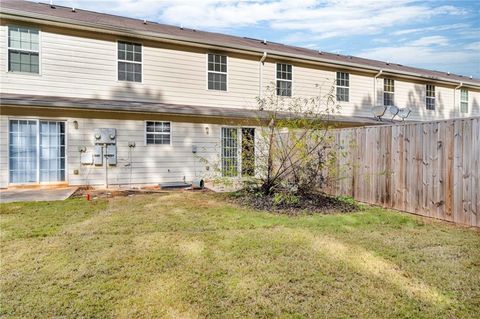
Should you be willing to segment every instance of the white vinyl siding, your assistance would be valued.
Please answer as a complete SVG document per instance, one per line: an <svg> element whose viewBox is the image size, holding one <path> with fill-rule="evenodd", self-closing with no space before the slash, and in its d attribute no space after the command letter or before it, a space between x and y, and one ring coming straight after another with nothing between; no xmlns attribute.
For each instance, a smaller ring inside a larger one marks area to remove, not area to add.
<svg viewBox="0 0 480 319"><path fill-rule="evenodd" d="M277 63L276 66L276 92L278 96L288 96L288 97L292 96L292 65L288 64Z"/></svg>
<svg viewBox="0 0 480 319"><path fill-rule="evenodd" d="M435 87L436 86L427 84L426 87L426 109L429 110L435 110Z"/></svg>
<svg viewBox="0 0 480 319"><path fill-rule="evenodd" d="M119 41L117 50L118 58L118 80L121 81L138 82L142 82L142 44Z"/></svg>
<svg viewBox="0 0 480 319"><path fill-rule="evenodd" d="M8 29L8 72L18 72L39 74L39 30L30 28L23 27L9 26Z"/></svg>
<svg viewBox="0 0 480 319"><path fill-rule="evenodd" d="M117 81L118 73L118 37L113 35L74 30L43 25L40 31L40 76L16 72L8 72L8 26L3 24L0 28L0 37L5 45L0 47L0 85L2 93L57 96L73 98L93 98L186 105L231 108L247 108L256 109L260 86L259 57L230 52L227 58L228 76L227 91L207 90L207 49L190 47L190 46L142 40L142 83ZM436 83L435 92L437 97L435 105L437 112L427 111L425 105L425 86L428 81L395 78L395 106L413 108L408 120L433 120L458 116L460 111L460 90L454 90L454 85ZM340 111L341 115L371 117L371 106L383 102L383 78L377 78L375 86L372 73L351 70L349 74L349 102L343 102ZM314 97L329 92L335 84L337 70L326 66L297 63L295 67L294 90L293 95L300 97ZM262 85L261 89L264 93L267 86L275 88L277 77L277 60L267 58L262 67ZM478 89L469 88L468 99L469 115L475 116L480 115L479 110L476 106L480 98L480 93ZM144 129L141 129L142 138L140 143L144 144ZM4 23L14 25L16 22L6 20Z"/></svg>
<svg viewBox="0 0 480 319"><path fill-rule="evenodd" d="M342 102L349 102L349 73L340 72L336 72L336 97L337 101Z"/></svg>
<svg viewBox="0 0 480 319"><path fill-rule="evenodd" d="M208 81L208 89L211 90L223 91L227 91L227 56L223 55L213 54L209 53L207 56L207 61L208 75L207 73Z"/></svg>
<svg viewBox="0 0 480 319"><path fill-rule="evenodd" d="M384 105L386 106L390 106L394 105L394 95L395 89L394 87L395 83L393 79L384 79Z"/></svg>
<svg viewBox="0 0 480 319"><path fill-rule="evenodd" d="M460 112L463 113L468 113L468 101L469 99L468 94L468 90L466 89L461 89L460 92Z"/></svg>

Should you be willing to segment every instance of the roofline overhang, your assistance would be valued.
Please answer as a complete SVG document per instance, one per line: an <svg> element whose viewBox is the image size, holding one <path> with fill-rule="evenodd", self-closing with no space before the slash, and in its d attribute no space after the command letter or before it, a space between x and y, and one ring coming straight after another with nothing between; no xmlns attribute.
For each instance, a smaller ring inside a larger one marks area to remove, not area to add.
<svg viewBox="0 0 480 319"><path fill-rule="evenodd" d="M254 109L249 109L249 115L235 113L239 109L228 109L225 111L232 111L232 113L226 114L210 114L190 112L178 112L166 110L162 111L154 111L142 109L137 110L133 109L110 109L99 107L86 107L86 105L96 102L87 101L85 102L79 101L67 102L37 101L30 99L12 98L0 96L0 108L28 108L73 111L91 112L112 113L138 114L162 116L176 116L184 118L197 118L226 119L238 121L255 121L261 123L268 123L271 118L271 111L261 111ZM384 124L367 117L355 116L347 116L325 115L324 121L336 124L353 126L376 125ZM289 113L277 114L280 119L288 118L292 117ZM110 101L113 103L125 101ZM209 107L212 109L216 109L216 107ZM221 111L222 107L217 109Z"/></svg>
<svg viewBox="0 0 480 319"><path fill-rule="evenodd" d="M443 78L429 77L413 72L399 71L386 68L381 68L354 63L333 61L328 59L316 58L299 54L287 54L274 50L256 49L241 45L231 46L213 41L198 41L188 37L174 36L166 34L134 30L103 24L86 22L73 19L54 17L47 15L29 12L27 17L24 11L7 8L1 8L0 15L0 19L7 19L24 21L34 23L39 23L56 26L95 32L104 32L115 35L131 37L183 45L213 49L221 48L227 51L257 56L261 56L267 51L269 58L274 58L298 62L332 67L332 65L351 70L376 74L382 69L384 74L403 78L428 80L430 82L440 83L450 85L457 85L462 82L464 87L479 89L480 84L468 81L460 81Z"/></svg>

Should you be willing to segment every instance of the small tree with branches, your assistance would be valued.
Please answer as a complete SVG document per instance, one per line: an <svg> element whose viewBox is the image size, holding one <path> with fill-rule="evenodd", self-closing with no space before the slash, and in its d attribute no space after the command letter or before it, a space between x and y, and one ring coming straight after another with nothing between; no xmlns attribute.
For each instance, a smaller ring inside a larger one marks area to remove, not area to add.
<svg viewBox="0 0 480 319"><path fill-rule="evenodd" d="M332 85L326 94L309 98L287 97L278 96L276 89L272 86L267 87L265 96L257 99L259 109L269 114L268 121L263 120L264 125L260 130L261 134L256 142L257 148L257 179L256 190L265 195L284 194L293 198L314 192L318 192L325 184L327 180L327 172L332 176L331 168L336 160L337 155L335 142L329 132L332 127L332 116L339 112L339 106L336 102L334 91L335 87Z"/></svg>

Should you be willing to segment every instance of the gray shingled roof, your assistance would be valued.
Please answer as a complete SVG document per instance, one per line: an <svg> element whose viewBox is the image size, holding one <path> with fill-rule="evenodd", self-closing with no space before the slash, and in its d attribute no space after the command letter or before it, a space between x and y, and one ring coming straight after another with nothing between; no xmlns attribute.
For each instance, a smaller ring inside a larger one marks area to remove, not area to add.
<svg viewBox="0 0 480 319"><path fill-rule="evenodd" d="M293 57L347 66L354 66L371 70L384 70L384 72L411 75L427 79L454 82L460 82L475 86L480 86L480 79L474 79L464 76L443 72L405 66L398 64L379 61L312 50L304 48L263 41L254 39L196 30L151 22L145 24L143 20L124 17L77 9L73 13L72 8L55 5L54 8L47 4L13 0L1 0L0 12L19 16L23 16L84 26L90 26L120 32L133 36L152 36L160 38L177 39L181 41L201 43L257 52L264 52L287 57Z"/></svg>
<svg viewBox="0 0 480 319"><path fill-rule="evenodd" d="M261 111L253 109L228 108L192 105L169 104L163 103L136 101L93 99L49 96L14 94L1 93L0 96L0 106L31 107L56 108L78 110L91 110L117 112L140 113L203 117L226 118L244 120L253 119L266 120L270 119L270 113L266 111ZM365 117L332 115L327 118L331 122L346 124L353 126L382 124L372 118ZM289 114L285 113L279 117L289 118Z"/></svg>

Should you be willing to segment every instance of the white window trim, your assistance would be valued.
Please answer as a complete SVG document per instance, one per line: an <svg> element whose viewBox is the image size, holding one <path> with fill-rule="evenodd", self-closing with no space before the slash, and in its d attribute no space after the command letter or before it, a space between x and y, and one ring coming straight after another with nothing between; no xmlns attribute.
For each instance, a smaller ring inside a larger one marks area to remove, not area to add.
<svg viewBox="0 0 480 319"><path fill-rule="evenodd" d="M350 73L341 71L336 71L335 76L336 74L335 82L336 88L343 88L348 89L348 95L347 97L348 101L339 101L337 95L337 91L335 92L336 98L336 102L345 103L349 103L350 101L350 86L345 86L337 85L338 76L338 72L339 73L347 74L348 76L348 82L350 85Z"/></svg>
<svg viewBox="0 0 480 319"><path fill-rule="evenodd" d="M68 165L69 161L68 152L68 138L69 128L68 121L65 119L39 118L25 117L17 116L15 117L8 117L7 120L8 124L7 135L7 160L8 182L8 186L35 185L53 185L69 183L69 170ZM37 170L36 175L37 181L29 183L11 183L10 180L10 120L20 120L37 121L37 136L36 140L37 156ZM64 122L65 124L65 181L49 182L40 182L40 121Z"/></svg>
<svg viewBox="0 0 480 319"><path fill-rule="evenodd" d="M130 83L143 84L144 80L144 69L143 65L144 59L144 54L145 48L142 41L136 41L121 39L117 39L116 43L115 44L115 57L116 81L120 83ZM118 71L118 62L122 62L140 64L141 66L141 82L123 80L119 80ZM123 60L118 58L118 43L120 42L134 44L141 45L142 50L141 55L141 62L132 61L128 60Z"/></svg>
<svg viewBox="0 0 480 319"><path fill-rule="evenodd" d="M41 48L42 40L42 33L40 28L36 27L17 25L6 25L6 40L5 47L7 48L6 53L6 73L18 75L35 76L42 76L42 52ZM10 27L15 28L22 28L33 29L38 31L38 51L32 50L26 50L9 47L9 31ZM38 53L39 63L39 72L37 73L26 72L16 71L9 71L9 51L14 50L32 53Z"/></svg>
<svg viewBox="0 0 480 319"><path fill-rule="evenodd" d="M435 111L436 109L436 89L435 85L431 84L426 84L425 89L425 109L428 111ZM431 86L433 89L434 96L428 96L428 86ZM433 109L428 109L428 100L433 100Z"/></svg>
<svg viewBox="0 0 480 319"><path fill-rule="evenodd" d="M144 123L144 145L148 147L163 147L172 146L173 144L173 122L169 121L155 120L145 120ZM169 133L155 132L147 132L147 122L151 122L158 123L156 122L165 123L169 123L170 125L170 131ZM168 135L170 135L170 143L168 144L148 144L147 141L147 134Z"/></svg>
<svg viewBox="0 0 480 319"><path fill-rule="evenodd" d="M395 80L393 79L388 78L384 78L383 81L383 93L384 93L382 97L383 99L383 106L391 106L385 104L385 93L389 93L392 94L392 105L395 105ZM385 88L385 80L387 80L392 81L393 85L393 91L386 91Z"/></svg>
<svg viewBox="0 0 480 319"><path fill-rule="evenodd" d="M206 89L207 91L218 92L228 92L229 90L229 77L228 73L229 69L229 56L225 54L218 53L212 52L207 52L206 55ZM227 72L213 71L209 70L208 67L208 55L210 54L217 55L226 57L226 62ZM226 75L226 90L221 90L209 89L208 84L208 75L209 73L222 74Z"/></svg>
<svg viewBox="0 0 480 319"><path fill-rule="evenodd" d="M293 84L294 74L294 68L293 64L288 63L276 62L275 65L275 80L276 78L275 85L275 95L281 97L286 98L290 98L294 96L294 88ZM277 72L277 68L278 64L280 64L291 65L292 69L291 74L292 79L290 80L283 79L276 77L278 76ZM291 84L291 94L290 96L280 95L277 94L277 82L278 80L288 82L292 83Z"/></svg>

